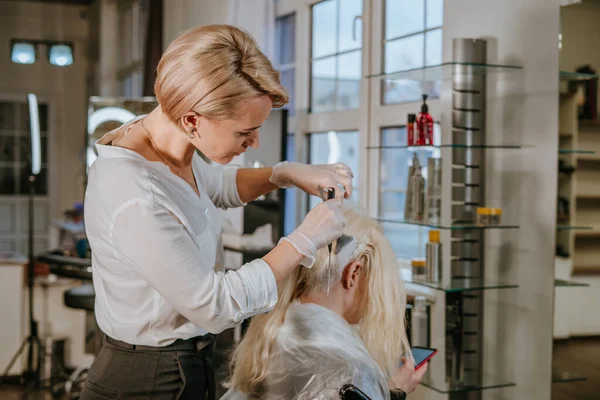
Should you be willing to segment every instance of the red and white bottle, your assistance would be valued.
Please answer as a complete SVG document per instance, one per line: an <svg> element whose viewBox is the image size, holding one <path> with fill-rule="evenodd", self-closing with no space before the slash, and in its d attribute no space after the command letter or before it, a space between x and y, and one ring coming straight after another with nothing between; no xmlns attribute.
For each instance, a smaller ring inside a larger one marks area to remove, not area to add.
<svg viewBox="0 0 600 400"><path fill-rule="evenodd" d="M417 145L429 146L433 146L433 119L428 111L428 106L426 103L427 95L423 93L423 103L421 107L421 112L417 116L416 122L417 130Z"/></svg>

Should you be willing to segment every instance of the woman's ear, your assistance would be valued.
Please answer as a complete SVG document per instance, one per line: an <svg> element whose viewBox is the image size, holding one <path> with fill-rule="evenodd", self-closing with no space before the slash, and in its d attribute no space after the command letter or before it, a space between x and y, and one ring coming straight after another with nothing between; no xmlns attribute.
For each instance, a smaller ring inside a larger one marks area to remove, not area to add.
<svg viewBox="0 0 600 400"><path fill-rule="evenodd" d="M189 133L189 132L193 130L197 130L197 127L199 123L200 115L197 113L192 111L188 111L181 119L181 123L183 130Z"/></svg>
<svg viewBox="0 0 600 400"><path fill-rule="evenodd" d="M363 271L363 265L358 261L356 260L349 263L344 269L342 276L342 286L346 289L350 289L358 285Z"/></svg>

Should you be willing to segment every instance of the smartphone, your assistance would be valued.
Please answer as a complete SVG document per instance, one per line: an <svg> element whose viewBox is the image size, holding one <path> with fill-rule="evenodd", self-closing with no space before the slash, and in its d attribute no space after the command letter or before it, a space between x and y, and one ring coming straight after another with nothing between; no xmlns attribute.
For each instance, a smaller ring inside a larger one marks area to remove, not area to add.
<svg viewBox="0 0 600 400"><path fill-rule="evenodd" d="M415 364L415 370L417 370L421 367L427 362L437 353L437 349L415 346L411 348L411 352L413 356ZM399 365L402 366L402 361Z"/></svg>

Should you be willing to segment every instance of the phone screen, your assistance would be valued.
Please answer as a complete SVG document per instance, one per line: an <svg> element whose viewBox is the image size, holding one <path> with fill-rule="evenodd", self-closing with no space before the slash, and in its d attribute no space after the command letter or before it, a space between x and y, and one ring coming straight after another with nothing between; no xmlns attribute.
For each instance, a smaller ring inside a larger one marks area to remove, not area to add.
<svg viewBox="0 0 600 400"><path fill-rule="evenodd" d="M415 365L415 369L419 369L427 361L434 355L437 353L437 349L428 348L420 347L412 347L411 352L413 356ZM402 365L402 363L399 364Z"/></svg>

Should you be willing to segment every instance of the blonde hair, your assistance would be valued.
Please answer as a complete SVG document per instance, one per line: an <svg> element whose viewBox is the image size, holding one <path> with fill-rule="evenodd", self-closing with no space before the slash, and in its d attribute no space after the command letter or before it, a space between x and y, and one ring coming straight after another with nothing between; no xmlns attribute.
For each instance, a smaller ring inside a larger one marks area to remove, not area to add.
<svg viewBox="0 0 600 400"><path fill-rule="evenodd" d="M269 94L275 108L283 107L288 101L288 94L280 82L279 74L265 55L260 51L256 42L248 33L229 25L207 25L188 30L174 40L168 47L162 56L157 69L157 75L154 88L156 97L166 115L175 122L191 110L209 118L222 119L236 119L240 101Z"/></svg>
<svg viewBox="0 0 600 400"><path fill-rule="evenodd" d="M348 223L344 233L355 238L361 250L356 258L365 268L366 289L361 298L360 310L362 314L358 329L358 333L372 358L389 378L399 366L400 359L409 349L405 328L405 317L406 297L394 251L378 225L372 220L348 209L345 213ZM329 272L328 251L326 247L318 252L316 261L312 269L298 268L280 286L278 303L271 312L253 318L244 338L234 351L230 362L231 376L227 385L250 395L260 396L268 373L268 368L276 337L285 317L286 312L291 302L306 293L322 293L327 290ZM331 271L339 278L339 271Z"/></svg>

